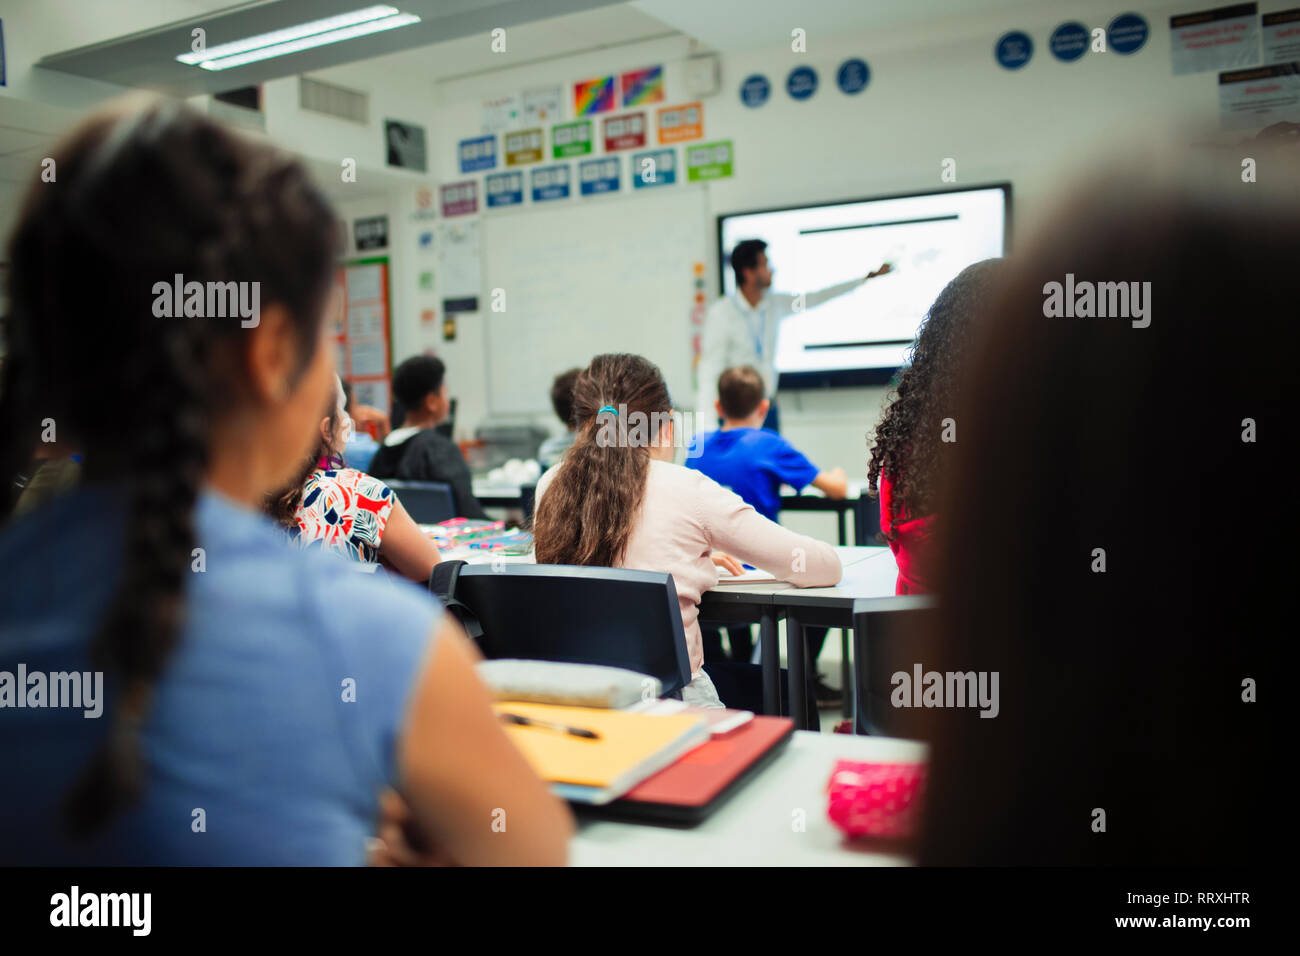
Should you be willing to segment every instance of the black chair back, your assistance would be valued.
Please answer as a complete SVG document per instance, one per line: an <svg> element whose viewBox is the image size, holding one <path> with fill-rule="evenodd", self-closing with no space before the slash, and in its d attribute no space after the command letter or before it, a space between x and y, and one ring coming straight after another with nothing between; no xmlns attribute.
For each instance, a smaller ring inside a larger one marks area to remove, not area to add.
<svg viewBox="0 0 1300 956"><path fill-rule="evenodd" d="M394 491L403 506L417 524L434 524L457 517L453 493L450 484L439 482L384 479L385 483Z"/></svg>
<svg viewBox="0 0 1300 956"><path fill-rule="evenodd" d="M675 694L692 679L677 593L671 574L636 570L552 565L500 564L464 566L458 575L453 596L473 612L482 628L481 648L488 659L517 658L616 666L655 677L662 681L664 696Z"/></svg>
<svg viewBox="0 0 1300 956"><path fill-rule="evenodd" d="M919 737L919 713L911 708L894 707L890 699L895 687L891 677L900 670L912 676L914 664L918 663L915 637L934 613L935 599L928 594L859 600L854 605L853 669L854 673L854 733L909 738Z"/></svg>

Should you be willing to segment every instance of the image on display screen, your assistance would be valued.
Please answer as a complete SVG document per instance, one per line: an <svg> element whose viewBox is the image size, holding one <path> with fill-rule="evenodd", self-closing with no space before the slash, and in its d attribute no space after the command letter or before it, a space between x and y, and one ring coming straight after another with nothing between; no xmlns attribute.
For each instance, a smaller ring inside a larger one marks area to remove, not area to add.
<svg viewBox="0 0 1300 956"><path fill-rule="evenodd" d="M870 280L848 293L789 315L781 324L774 363L786 387L806 381L845 379L850 373L894 369L904 365L919 327L935 297L955 275L972 262L1004 255L1010 196L1010 184L718 216L723 295L737 293L728 254L744 239L763 239L773 278L771 292L805 296L865 275L888 261L892 271Z"/></svg>

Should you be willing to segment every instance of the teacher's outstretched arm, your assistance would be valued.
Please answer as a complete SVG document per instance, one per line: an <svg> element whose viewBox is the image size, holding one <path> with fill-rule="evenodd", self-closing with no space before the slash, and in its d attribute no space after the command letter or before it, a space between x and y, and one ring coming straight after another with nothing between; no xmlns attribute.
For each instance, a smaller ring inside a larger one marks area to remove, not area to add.
<svg viewBox="0 0 1300 956"><path fill-rule="evenodd" d="M853 291L865 282L893 271L893 265L889 262L883 262L879 267L858 279L854 279L810 293L804 294L804 310L809 310L840 296Z"/></svg>

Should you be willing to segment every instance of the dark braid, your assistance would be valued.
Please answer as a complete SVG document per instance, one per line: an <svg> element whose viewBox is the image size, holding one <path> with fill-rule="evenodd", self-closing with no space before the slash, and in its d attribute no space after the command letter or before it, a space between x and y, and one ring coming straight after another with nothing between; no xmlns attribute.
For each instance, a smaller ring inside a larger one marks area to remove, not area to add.
<svg viewBox="0 0 1300 956"><path fill-rule="evenodd" d="M953 444L942 442L942 420L955 414L955 401L961 369L965 363L979 304L987 297L1000 260L991 258L966 267L942 290L930 308L912 348L909 365L902 372L874 434L868 470L868 494L877 495L880 473L885 470L892 484L895 518L932 516L943 467Z"/></svg>
<svg viewBox="0 0 1300 956"><path fill-rule="evenodd" d="M207 469L212 418L239 390L240 317L156 317L154 283L174 280L259 282L261 306L281 302L292 316L304 369L317 349L323 305L333 278L333 213L298 164L234 134L180 105L153 102L142 107L105 109L88 119L55 150L57 181L32 184L11 241L12 313L5 326L8 354L0 403L0 480L5 488L4 515L12 508L14 477L32 457L42 418L54 418L60 443L67 440L85 455L85 480L119 489L126 503L120 581L91 644L92 663L113 678L117 697L106 740L68 794L64 813L70 834L90 836L138 799L148 777L138 742L154 691L183 630L186 584L196 540L194 512Z"/></svg>

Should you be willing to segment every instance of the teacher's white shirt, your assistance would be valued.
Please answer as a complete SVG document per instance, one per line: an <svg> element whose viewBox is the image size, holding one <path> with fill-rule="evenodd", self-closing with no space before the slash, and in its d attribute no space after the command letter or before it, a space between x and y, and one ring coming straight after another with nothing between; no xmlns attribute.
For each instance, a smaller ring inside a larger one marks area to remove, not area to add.
<svg viewBox="0 0 1300 956"><path fill-rule="evenodd" d="M755 307L738 291L717 300L706 313L698 372L697 432L716 428L717 381L724 370L735 366L752 365L763 377L768 397L775 396L777 383L775 361L780 324L795 311L796 294L766 292ZM859 278L804 295L801 312L810 310L832 299L856 289L865 279Z"/></svg>

